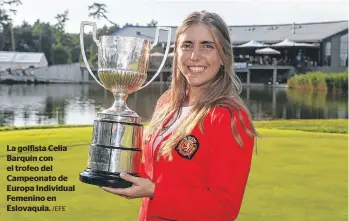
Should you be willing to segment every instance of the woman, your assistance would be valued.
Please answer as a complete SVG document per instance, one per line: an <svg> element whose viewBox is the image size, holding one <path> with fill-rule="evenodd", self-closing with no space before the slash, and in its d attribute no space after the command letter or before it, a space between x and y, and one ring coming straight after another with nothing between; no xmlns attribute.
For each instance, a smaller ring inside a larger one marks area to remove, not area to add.
<svg viewBox="0 0 349 221"><path fill-rule="evenodd" d="M139 216L140 221L160 220L201 221L211 220L216 221L230 221L235 220L239 212L250 168L255 132L249 112L239 97L241 89L241 83L233 73L232 62L233 61L231 43L227 26L217 14L202 11L190 13L177 30L175 43L171 89L163 94L158 102L152 118L144 133L144 172L142 177L136 177L126 174L122 174L122 178L133 183L132 187L125 189L102 188L107 191L128 198L143 198Z"/></svg>

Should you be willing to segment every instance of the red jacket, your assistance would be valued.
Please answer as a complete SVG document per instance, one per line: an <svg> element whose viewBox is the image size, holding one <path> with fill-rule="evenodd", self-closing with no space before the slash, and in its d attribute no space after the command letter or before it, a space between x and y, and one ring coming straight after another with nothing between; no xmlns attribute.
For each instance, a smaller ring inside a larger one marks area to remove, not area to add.
<svg viewBox="0 0 349 221"><path fill-rule="evenodd" d="M155 139L162 127L152 136L149 142L144 145L144 156L143 175L151 179L156 184L153 199L143 198L139 216L139 221L153 221L165 220L188 221L231 221L237 218L241 205L249 173L254 142L254 138L248 136L243 129L241 124L237 122L237 129L244 143L243 148L239 146L231 132L230 115L228 110L223 108L216 108L212 115L210 112L204 120L204 134L201 133L198 126L194 128L191 134L178 144L173 152L173 160L168 162L167 158L161 157L159 161L155 160L159 149L158 147L153 153L153 144ZM243 119L246 123L248 120L246 113L242 112ZM163 127L167 123L172 116L171 116L163 123ZM234 115L239 120L237 112L235 110ZM168 139L169 135L163 140Z"/></svg>

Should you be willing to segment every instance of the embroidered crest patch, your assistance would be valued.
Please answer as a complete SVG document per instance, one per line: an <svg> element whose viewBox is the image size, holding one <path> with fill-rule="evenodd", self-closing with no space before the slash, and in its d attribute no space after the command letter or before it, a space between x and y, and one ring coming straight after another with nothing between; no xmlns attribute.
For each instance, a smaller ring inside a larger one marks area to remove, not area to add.
<svg viewBox="0 0 349 221"><path fill-rule="evenodd" d="M199 143L196 137L192 135L187 135L189 136L184 137L184 139L178 143L178 144L175 149L180 156L187 159L192 159L197 151L199 147Z"/></svg>

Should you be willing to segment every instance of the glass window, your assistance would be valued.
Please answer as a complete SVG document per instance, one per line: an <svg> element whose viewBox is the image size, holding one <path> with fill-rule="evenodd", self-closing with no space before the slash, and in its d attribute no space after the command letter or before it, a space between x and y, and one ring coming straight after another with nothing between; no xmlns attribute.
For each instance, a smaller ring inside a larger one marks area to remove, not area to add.
<svg viewBox="0 0 349 221"><path fill-rule="evenodd" d="M324 48L324 55L323 59L324 63L324 66L330 66L331 64L331 43L332 42L328 41L326 43L325 41Z"/></svg>
<svg viewBox="0 0 349 221"><path fill-rule="evenodd" d="M340 52L341 66L347 66L348 68L348 33L346 34L341 36L340 41Z"/></svg>

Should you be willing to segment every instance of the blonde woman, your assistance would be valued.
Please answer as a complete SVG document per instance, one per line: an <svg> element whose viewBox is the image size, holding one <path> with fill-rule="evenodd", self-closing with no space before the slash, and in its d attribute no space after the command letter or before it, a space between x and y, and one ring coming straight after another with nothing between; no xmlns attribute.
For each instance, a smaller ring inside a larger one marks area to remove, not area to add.
<svg viewBox="0 0 349 221"><path fill-rule="evenodd" d="M143 148L144 158L142 177L136 177L126 174L122 174L122 178L133 183L132 187L124 189L102 188L107 191L128 198L143 198L138 221L165 220L192 221L231 221L237 218L241 205L250 169L254 140L256 133L248 110L239 96L241 89L241 83L233 71L233 60L231 44L228 28L219 15L203 11L190 13L178 28L176 34L171 88L160 97L151 120L145 131Z"/></svg>

